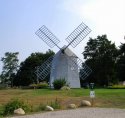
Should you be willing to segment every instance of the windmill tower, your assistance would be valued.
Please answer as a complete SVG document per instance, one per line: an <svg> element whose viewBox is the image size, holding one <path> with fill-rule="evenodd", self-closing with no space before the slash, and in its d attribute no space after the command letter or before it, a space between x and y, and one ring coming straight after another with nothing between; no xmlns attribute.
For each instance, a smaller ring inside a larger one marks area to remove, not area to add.
<svg viewBox="0 0 125 118"><path fill-rule="evenodd" d="M90 28L83 23L81 23L66 39L66 40L68 43L68 45L64 46L61 49L58 45L59 41L60 42L58 38L45 26L44 25L36 31L36 35L45 42L48 46L52 48L52 47L56 46L60 49L59 50L54 56L52 56L44 62L41 66L37 67L36 74L38 79L45 79L45 78L50 72L50 86L53 87L53 83L55 79L65 78L71 88L80 88L80 78L81 76L83 80L84 79L91 73L91 69L77 57L75 53L70 50L69 48L70 44L74 49L91 31Z"/></svg>

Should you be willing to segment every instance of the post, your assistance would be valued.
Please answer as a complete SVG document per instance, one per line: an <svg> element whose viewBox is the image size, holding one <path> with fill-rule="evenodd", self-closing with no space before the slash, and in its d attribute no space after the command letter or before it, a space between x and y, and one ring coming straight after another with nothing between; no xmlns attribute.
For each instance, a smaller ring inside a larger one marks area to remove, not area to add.
<svg viewBox="0 0 125 118"><path fill-rule="evenodd" d="M94 87L94 83L90 83L90 92L91 104L93 108L95 95Z"/></svg>

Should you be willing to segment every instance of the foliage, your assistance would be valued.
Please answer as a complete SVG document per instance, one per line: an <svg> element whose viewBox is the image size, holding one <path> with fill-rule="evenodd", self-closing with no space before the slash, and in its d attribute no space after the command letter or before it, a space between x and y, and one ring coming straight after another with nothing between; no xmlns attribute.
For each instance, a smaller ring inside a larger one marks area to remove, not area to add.
<svg viewBox="0 0 125 118"><path fill-rule="evenodd" d="M59 79L54 80L53 84L54 88L55 89L60 90L58 89L62 89L60 88L67 85L67 80L66 82L65 78L61 78Z"/></svg>
<svg viewBox="0 0 125 118"><path fill-rule="evenodd" d="M31 84L30 83L29 88L34 89L38 88L37 87L37 84Z"/></svg>
<svg viewBox="0 0 125 118"><path fill-rule="evenodd" d="M13 73L14 74L17 72L18 68L18 57L17 57L19 53L17 52L13 53L9 52L6 52L5 55L5 57L2 57L1 60L3 63L3 70L1 75L2 83L6 83L11 82L12 87L13 85L13 78L11 78Z"/></svg>
<svg viewBox="0 0 125 118"><path fill-rule="evenodd" d="M42 82L38 84L37 83L37 88L43 89L48 88L48 84L46 82Z"/></svg>
<svg viewBox="0 0 125 118"><path fill-rule="evenodd" d="M36 110L39 111L45 111L46 109L47 104L48 105L55 109L60 109L61 107L61 106L58 100L56 98L55 101L53 101L46 103L40 103Z"/></svg>
<svg viewBox="0 0 125 118"><path fill-rule="evenodd" d="M122 43L119 50L119 54L117 62L117 76L119 79L119 81L125 81L125 73L124 75L125 71L125 42L123 45Z"/></svg>
<svg viewBox="0 0 125 118"><path fill-rule="evenodd" d="M107 87L110 89L125 89L125 85L114 85L112 86Z"/></svg>
<svg viewBox="0 0 125 118"><path fill-rule="evenodd" d="M33 53L27 58L26 59L24 62L22 62L16 76L16 78L14 82L15 82L14 85L17 86L27 86L34 83L38 83L42 80L38 80L35 73L34 73L36 69L37 66L39 66L52 55L54 55L54 52L50 50L48 51L44 54L45 53L38 53L40 52L36 53ZM49 79L47 76L46 80L43 81L49 81Z"/></svg>
<svg viewBox="0 0 125 118"><path fill-rule="evenodd" d="M7 85L5 84L0 84L0 91L2 89L6 89L7 87Z"/></svg>
<svg viewBox="0 0 125 118"><path fill-rule="evenodd" d="M26 112L30 111L30 107L25 103L22 101L18 99L14 99L12 100L6 104L5 103L4 110L3 114L6 115L12 114L15 112L13 111L19 108L21 108Z"/></svg>
<svg viewBox="0 0 125 118"><path fill-rule="evenodd" d="M61 106L58 100L56 99L55 101L50 103L50 106L55 109L60 109L61 107Z"/></svg>
<svg viewBox="0 0 125 118"><path fill-rule="evenodd" d="M32 89L37 89L35 88L39 89L43 89L48 88L48 84L45 82L41 82L37 84L32 84L28 86Z"/></svg>
<svg viewBox="0 0 125 118"><path fill-rule="evenodd" d="M0 105L0 118L3 116L4 112L4 107Z"/></svg>
<svg viewBox="0 0 125 118"><path fill-rule="evenodd" d="M86 63L92 70L93 71L90 77L89 78L89 82L93 82L97 84L102 86L107 85L111 84L109 83L117 82L116 73L116 63L118 52L117 48L116 48L115 44L108 40L106 35L101 35L103 36L97 36L97 38L93 39L91 37L87 43L87 47L86 45L85 50L83 53L84 57L85 60L86 58Z"/></svg>
<svg viewBox="0 0 125 118"><path fill-rule="evenodd" d="M44 104L40 104L38 107L37 111L44 111L46 109L46 105Z"/></svg>

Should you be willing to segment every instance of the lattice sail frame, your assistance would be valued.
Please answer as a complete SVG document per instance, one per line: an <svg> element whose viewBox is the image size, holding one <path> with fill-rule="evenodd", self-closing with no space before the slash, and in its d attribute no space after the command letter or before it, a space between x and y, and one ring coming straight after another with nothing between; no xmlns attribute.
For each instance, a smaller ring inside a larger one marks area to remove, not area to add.
<svg viewBox="0 0 125 118"><path fill-rule="evenodd" d="M54 48L52 47L57 46L59 48L57 44L61 41L50 31L47 27L43 25L43 26L36 31L35 34L46 43L49 47Z"/></svg>
<svg viewBox="0 0 125 118"><path fill-rule="evenodd" d="M69 43L66 48L70 45L74 48L88 35L91 31L91 29L86 25L82 22L72 33L68 36L65 40Z"/></svg>
<svg viewBox="0 0 125 118"><path fill-rule="evenodd" d="M69 43L64 50L70 46L70 45L74 48L91 32L91 29L86 25L82 22L66 39L65 40ZM54 48L52 47L57 46L61 51L61 49L58 45L58 44L60 41L47 27L43 25L43 26L36 31L35 34L46 43L49 47ZM37 78L41 79L41 80L45 79L45 78L50 72L52 61L53 57L51 57L40 66L38 66L35 72L37 76ZM77 61L73 60L75 59L73 58L70 59L72 60L74 64L71 66L78 66L78 69L80 73L80 77L81 75L84 80L92 71L90 68L77 57ZM85 71L80 71L80 70L84 70Z"/></svg>
<svg viewBox="0 0 125 118"><path fill-rule="evenodd" d="M53 58L53 56L49 57L42 65L38 66L37 67L35 73L37 75L37 79L40 80L41 78L41 80L45 79L50 72L51 67Z"/></svg>
<svg viewBox="0 0 125 118"><path fill-rule="evenodd" d="M76 70L73 69L74 72L77 72L78 70L80 78L84 80L91 74L92 70L79 58L73 55L70 57L69 57L73 63L71 64L74 64L69 66L74 67L78 67L74 69L78 69Z"/></svg>

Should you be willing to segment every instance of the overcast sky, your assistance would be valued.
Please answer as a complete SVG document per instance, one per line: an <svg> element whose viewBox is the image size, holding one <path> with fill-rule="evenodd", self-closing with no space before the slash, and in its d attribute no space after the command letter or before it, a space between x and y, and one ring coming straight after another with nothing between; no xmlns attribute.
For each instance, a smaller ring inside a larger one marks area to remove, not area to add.
<svg viewBox="0 0 125 118"><path fill-rule="evenodd" d="M82 22L89 26L92 31L74 50L71 46L70 48L82 59L83 59L82 53L85 45L89 38L90 37L94 38L98 35L107 34L109 40L116 43L117 46L119 46L121 42L125 42L124 38L125 32L125 0L0 0L0 58L3 57L5 52L19 52L19 58L20 62L25 60L31 53L36 52L45 52L50 48L42 41L35 35L35 31L40 27L43 25L45 25L59 38L61 42L59 45L61 48L63 45L67 45L65 38ZM54 46L53 51L57 52L59 48L55 47ZM0 62L0 73L2 66L2 62Z"/></svg>

